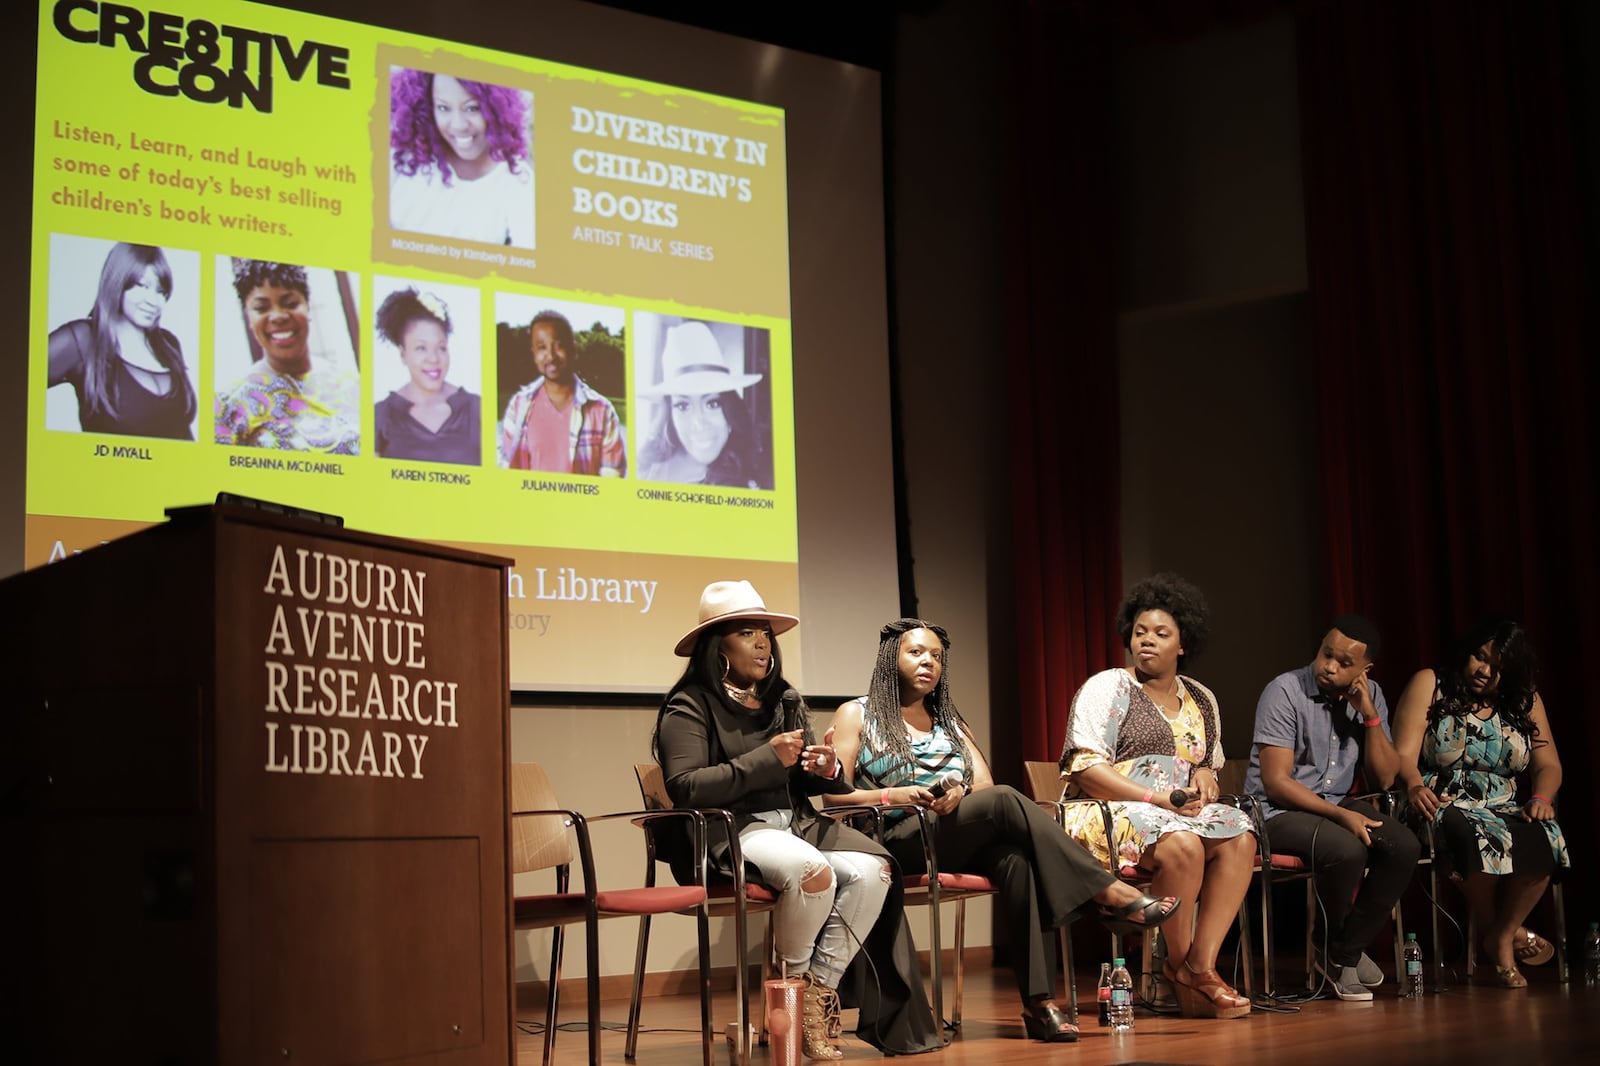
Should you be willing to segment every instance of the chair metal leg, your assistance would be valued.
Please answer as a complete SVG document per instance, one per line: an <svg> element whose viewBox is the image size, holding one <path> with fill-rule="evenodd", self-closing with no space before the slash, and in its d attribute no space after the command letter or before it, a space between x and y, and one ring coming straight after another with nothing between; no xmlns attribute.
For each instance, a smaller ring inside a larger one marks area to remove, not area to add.
<svg viewBox="0 0 1600 1066"><path fill-rule="evenodd" d="M959 1030L961 1024L964 987L964 967L963 963L965 924L965 898L956 902L955 933L955 956L954 999L951 1023L953 1029Z"/></svg>
<svg viewBox="0 0 1600 1066"><path fill-rule="evenodd" d="M1242 958L1244 991L1247 999L1254 1000L1253 981L1252 975L1253 967L1253 954L1250 933L1250 924L1248 910L1248 895L1241 905L1237 920L1239 935L1240 950Z"/></svg>
<svg viewBox="0 0 1600 1066"><path fill-rule="evenodd" d="M1392 919L1395 928L1394 939L1394 959L1396 982L1403 990L1405 986L1404 951L1405 934L1402 907L1402 900L1397 900L1393 908Z"/></svg>
<svg viewBox="0 0 1600 1066"><path fill-rule="evenodd" d="M1562 885L1558 883L1551 885L1551 898L1556 915L1555 934L1555 944L1558 981L1563 984L1569 983L1569 976L1567 950L1566 918Z"/></svg>
<svg viewBox="0 0 1600 1066"><path fill-rule="evenodd" d="M600 1047L601 1027L600 1004L600 962L598 922L592 913L586 925L586 965L587 1016L589 1031L590 1066L600 1066Z"/></svg>
<svg viewBox="0 0 1600 1066"><path fill-rule="evenodd" d="M1261 876L1262 924L1263 995L1270 999L1275 997L1275 976L1273 950L1272 884L1270 877L1264 869Z"/></svg>
<svg viewBox="0 0 1600 1066"><path fill-rule="evenodd" d="M1068 1011L1071 1021L1076 1025L1079 1012L1074 965L1069 926L1060 926L1057 930L1059 950L1061 956L1067 996L1069 1005Z"/></svg>
<svg viewBox="0 0 1600 1066"><path fill-rule="evenodd" d="M549 970L549 989L547 997L546 1021L543 1058L543 1066L549 1066L553 1053L553 1045L557 1029L562 952L565 927L557 924L552 931L551 963Z"/></svg>
<svg viewBox="0 0 1600 1066"><path fill-rule="evenodd" d="M732 1055L734 1066L747 1066L750 1056L749 1020L750 1016L750 993L748 967L748 948L747 919L744 902L738 900L735 905L734 924L735 950L735 1036Z"/></svg>
<svg viewBox="0 0 1600 1066"><path fill-rule="evenodd" d="M627 1027L627 1034L625 1046L625 1059L632 1062L635 1058L637 1049L642 1002L642 989L646 964L651 922L651 915L640 915L636 949L636 959Z"/></svg>
<svg viewBox="0 0 1600 1066"><path fill-rule="evenodd" d="M703 901L697 910L697 928L698 940L702 1043L703 1060L704 1066L714 1066L712 1026L712 996L710 966L711 955L708 906ZM738 1043L743 1043L747 1037L741 1036Z"/></svg>
<svg viewBox="0 0 1600 1066"><path fill-rule="evenodd" d="M1432 849L1432 836L1429 832L1429 853L1432 858L1429 865L1429 883L1432 943L1432 986L1434 991L1441 991L1444 987L1443 942L1441 938L1439 885L1437 856Z"/></svg>
<svg viewBox="0 0 1600 1066"><path fill-rule="evenodd" d="M768 910L763 949L763 958L761 970L763 983L775 976L776 972L773 962L775 951L773 920L773 912ZM769 1033L767 1023L767 1015L763 991L762 1008L758 1012L760 1020L758 1034L760 1046L769 1046Z"/></svg>
<svg viewBox="0 0 1600 1066"><path fill-rule="evenodd" d="M941 1030L941 1041L943 1042L942 1030L945 1024L943 1011L940 914L937 883L934 879L930 878L929 892L930 938L930 967L932 979L932 1004L934 1016Z"/></svg>
<svg viewBox="0 0 1600 1066"><path fill-rule="evenodd" d="M1306 991L1313 991L1316 986L1314 969L1315 951L1315 925L1317 913L1317 905L1314 879L1306 879L1306 934L1305 938L1306 968Z"/></svg>
<svg viewBox="0 0 1600 1066"><path fill-rule="evenodd" d="M1155 1003L1159 998L1159 990L1157 981L1160 976L1154 964L1156 943L1155 938L1160 935L1158 930L1153 933L1139 933L1141 962L1140 979L1140 991L1147 1003Z"/></svg>

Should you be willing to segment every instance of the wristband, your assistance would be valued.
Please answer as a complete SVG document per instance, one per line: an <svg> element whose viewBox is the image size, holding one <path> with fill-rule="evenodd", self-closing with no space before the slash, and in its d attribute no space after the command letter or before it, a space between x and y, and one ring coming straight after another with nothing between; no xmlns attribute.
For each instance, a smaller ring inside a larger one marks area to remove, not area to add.
<svg viewBox="0 0 1600 1066"><path fill-rule="evenodd" d="M1368 728L1372 728L1380 726L1382 722L1381 716L1374 716L1371 718L1362 718L1362 725Z"/></svg>
<svg viewBox="0 0 1600 1066"><path fill-rule="evenodd" d="M880 798L880 805L889 805L890 801L889 790L888 788L884 788L881 793Z"/></svg>
<svg viewBox="0 0 1600 1066"><path fill-rule="evenodd" d="M1535 794L1530 797L1529 802L1540 801L1548 805L1550 804L1550 800L1546 796Z"/></svg>
<svg viewBox="0 0 1600 1066"><path fill-rule="evenodd" d="M1141 799L1141 802L1151 803L1155 793L1153 788L1148 788Z"/></svg>

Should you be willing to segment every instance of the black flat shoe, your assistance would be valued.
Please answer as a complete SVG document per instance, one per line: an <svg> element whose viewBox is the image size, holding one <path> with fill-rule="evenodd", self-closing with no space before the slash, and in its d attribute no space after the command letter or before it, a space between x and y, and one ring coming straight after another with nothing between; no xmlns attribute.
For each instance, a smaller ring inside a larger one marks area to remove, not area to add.
<svg viewBox="0 0 1600 1066"><path fill-rule="evenodd" d="M1098 909L1098 920L1109 929L1121 933L1139 933L1159 926L1175 913L1181 901L1175 895L1156 898L1141 894L1139 898L1121 907L1100 905Z"/></svg>
<svg viewBox="0 0 1600 1066"><path fill-rule="evenodd" d="M1044 1042L1076 1042L1079 1038L1079 1029L1070 1019L1069 1015L1052 1001L1030 1002L1021 1016L1027 1037Z"/></svg>

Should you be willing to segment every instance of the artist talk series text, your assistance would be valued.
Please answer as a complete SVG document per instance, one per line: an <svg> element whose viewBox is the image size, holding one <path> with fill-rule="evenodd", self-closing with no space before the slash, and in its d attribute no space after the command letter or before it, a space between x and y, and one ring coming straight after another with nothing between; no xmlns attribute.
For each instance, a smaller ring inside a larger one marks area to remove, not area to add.
<svg viewBox="0 0 1600 1066"><path fill-rule="evenodd" d="M301 548L286 552L281 545L274 547L263 590L273 611L263 652L265 771L275 773L424 780L424 757L430 742L443 730L459 728L456 683L428 675L425 611L426 572Z"/></svg>
<svg viewBox="0 0 1600 1066"><path fill-rule="evenodd" d="M341 216L345 205L337 187L356 185L358 172L348 162L326 163L295 156L259 155L252 149L235 145L193 146L131 130L120 133L59 119L52 122L52 135L61 143L51 158L52 204L113 215L130 215L289 238L297 233L282 214L291 209L318 215Z"/></svg>

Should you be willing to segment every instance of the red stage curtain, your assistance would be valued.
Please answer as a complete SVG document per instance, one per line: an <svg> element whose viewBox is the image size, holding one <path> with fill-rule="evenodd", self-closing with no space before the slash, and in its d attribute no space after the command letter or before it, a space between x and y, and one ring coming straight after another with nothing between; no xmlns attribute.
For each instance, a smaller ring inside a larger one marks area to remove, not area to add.
<svg viewBox="0 0 1600 1066"><path fill-rule="evenodd" d="M1120 596L1118 400L1111 216L1111 43L1109 30L1080 5L1015 0L1008 6L1006 112L1006 326L1007 420L1010 436L1018 710L1015 735L996 717L994 727L997 758L1056 759L1072 695L1088 674L1120 661L1111 621Z"/></svg>
<svg viewBox="0 0 1600 1066"><path fill-rule="evenodd" d="M1559 3L1351 2L1307 5L1299 17L1304 173L1314 347L1325 611L1359 610L1377 621L1385 633L1384 679L1393 692L1419 666L1431 664L1471 619L1495 609L1521 617L1541 654L1541 685L1568 772L1561 814L1569 841L1593 840L1598 789L1584 769L1598 749L1589 662L1600 642L1594 486L1597 438L1585 408L1594 399L1592 370L1585 366L1582 251Z"/></svg>

